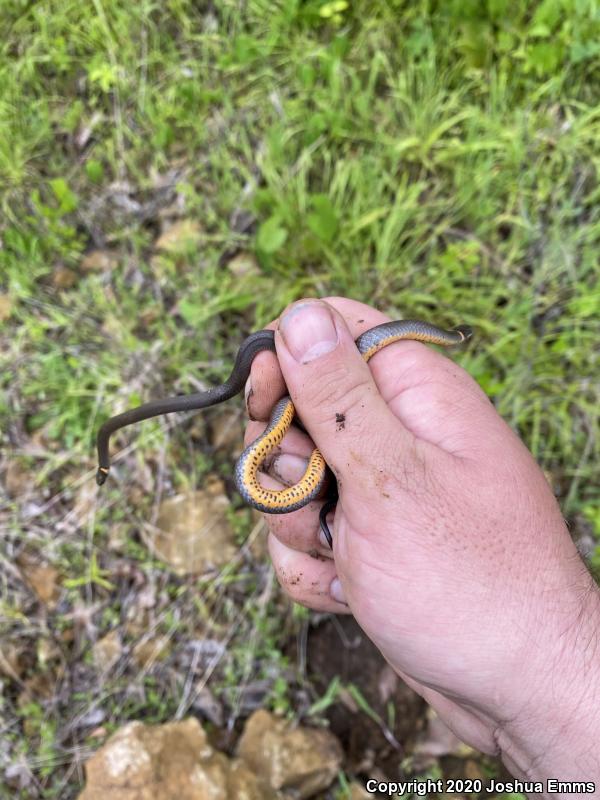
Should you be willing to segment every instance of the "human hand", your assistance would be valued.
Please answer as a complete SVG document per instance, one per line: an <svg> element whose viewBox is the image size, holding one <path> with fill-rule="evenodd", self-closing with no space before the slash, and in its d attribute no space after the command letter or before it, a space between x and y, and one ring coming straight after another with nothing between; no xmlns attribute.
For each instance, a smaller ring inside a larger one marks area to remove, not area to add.
<svg viewBox="0 0 600 800"><path fill-rule="evenodd" d="M365 305L341 298L297 303L284 312L275 335L277 355L261 353L253 363L249 407L253 417L264 421L275 401L288 390L311 439L297 430L289 432L271 466L263 484L275 489L298 480L315 441L336 476L340 494L333 525L333 556L319 536L317 502L289 515L268 516L270 552L281 584L293 599L320 610L352 613L395 670L437 710L459 737L488 753L501 751L508 766L518 778L546 774L582 780L586 765L600 781L600 765L591 752L581 756L576 772L556 752L558 731L567 736L567 750L581 739L580 754L589 731L599 724L584 700L592 688L600 690L599 671L592 652L600 627L600 595L573 545L558 506L543 475L528 450L499 415L474 380L446 356L418 342L404 341L384 348L366 364L353 344L358 335L388 318ZM255 421L248 426L247 442L254 440L265 426Z"/></svg>

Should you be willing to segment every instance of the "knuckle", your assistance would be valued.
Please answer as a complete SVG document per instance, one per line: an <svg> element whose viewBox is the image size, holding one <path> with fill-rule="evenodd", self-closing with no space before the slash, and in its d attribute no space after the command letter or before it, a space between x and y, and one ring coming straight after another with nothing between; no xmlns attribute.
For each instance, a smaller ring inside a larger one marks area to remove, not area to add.
<svg viewBox="0 0 600 800"><path fill-rule="evenodd" d="M348 369L344 363L338 363L331 366L326 372L314 377L297 389L296 398L299 404L305 403L316 407L329 404L340 392L340 388L347 382L348 376Z"/></svg>

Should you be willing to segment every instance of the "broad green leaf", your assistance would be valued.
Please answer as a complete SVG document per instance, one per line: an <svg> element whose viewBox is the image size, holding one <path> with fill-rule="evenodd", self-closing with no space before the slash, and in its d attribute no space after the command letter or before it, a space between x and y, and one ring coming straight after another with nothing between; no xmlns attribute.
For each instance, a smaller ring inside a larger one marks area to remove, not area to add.
<svg viewBox="0 0 600 800"><path fill-rule="evenodd" d="M85 169L88 178L94 183L100 183L104 176L104 170L101 162L95 159L91 159L86 162Z"/></svg>
<svg viewBox="0 0 600 800"><path fill-rule="evenodd" d="M59 212L65 214L76 210L78 203L76 195L72 192L67 183L63 178L57 178L50 181L50 186L57 200L59 201L60 207Z"/></svg>
<svg viewBox="0 0 600 800"><path fill-rule="evenodd" d="M332 241L336 234L339 226L338 219L334 208L328 196L324 194L314 195L311 200L312 212L308 214L307 223L310 230L318 237L322 240L328 243Z"/></svg>
<svg viewBox="0 0 600 800"><path fill-rule="evenodd" d="M287 239L288 234L286 229L282 226L280 218L276 215L273 215L260 226L257 236L257 245L258 249L268 254L274 253L281 248Z"/></svg>

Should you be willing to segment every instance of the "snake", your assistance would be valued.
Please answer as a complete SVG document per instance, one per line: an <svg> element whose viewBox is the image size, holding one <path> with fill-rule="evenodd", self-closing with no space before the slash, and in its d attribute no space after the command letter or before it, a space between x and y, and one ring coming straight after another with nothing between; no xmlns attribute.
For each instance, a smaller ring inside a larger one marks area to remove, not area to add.
<svg viewBox="0 0 600 800"><path fill-rule="evenodd" d="M273 407L268 425L261 435L244 450L236 463L234 477L237 490L246 503L262 512L270 514L284 514L298 510L321 496L328 480L328 467L318 448L313 449L303 476L297 484L280 489L266 489L259 483L258 474L261 467L272 452L279 447L295 418L295 409L292 399L286 394ZM257 354L263 351L276 352L274 330L261 330L249 335L240 346L230 376L221 385L187 395L179 395L145 403L110 418L100 428L97 435L98 468L95 479L98 485L104 485L110 470L109 444L111 435L122 428L156 416L176 412L204 409L226 401L242 391L250 374L252 363ZM448 331L422 320L398 320L383 323L366 331L355 340L356 347L366 363L381 349L401 340L413 340L444 346L460 345L470 339L473 332L468 325L460 325ZM333 540L326 518L338 501L337 486L333 484L319 515L320 527L331 549Z"/></svg>

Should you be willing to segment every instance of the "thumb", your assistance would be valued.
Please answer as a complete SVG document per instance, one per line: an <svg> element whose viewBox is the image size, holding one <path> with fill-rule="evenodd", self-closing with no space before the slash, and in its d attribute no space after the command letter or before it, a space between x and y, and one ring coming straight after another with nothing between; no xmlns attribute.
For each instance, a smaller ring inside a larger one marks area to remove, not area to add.
<svg viewBox="0 0 600 800"><path fill-rule="evenodd" d="M341 484L372 491L382 473L388 471L393 463L398 461L399 453L405 455L413 451L414 437L392 413L377 389L369 368L355 345L353 337L343 317L331 306L321 300L307 300L291 305L281 316L275 338L278 359L285 381L299 417Z"/></svg>

